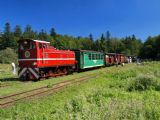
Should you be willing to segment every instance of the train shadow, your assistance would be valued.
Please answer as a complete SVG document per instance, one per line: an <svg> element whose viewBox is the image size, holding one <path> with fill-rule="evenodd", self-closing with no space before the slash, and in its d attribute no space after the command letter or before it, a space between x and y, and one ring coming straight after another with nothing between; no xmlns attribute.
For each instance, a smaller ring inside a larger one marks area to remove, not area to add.
<svg viewBox="0 0 160 120"><path fill-rule="evenodd" d="M1 77L0 82L4 82L15 81L22 81L18 78L2 78Z"/></svg>
<svg viewBox="0 0 160 120"><path fill-rule="evenodd" d="M38 82L39 80L34 79L36 80L22 80L18 78L14 77L11 78L0 78L0 82L2 83L3 82L14 82L15 81L24 83L33 82Z"/></svg>
<svg viewBox="0 0 160 120"><path fill-rule="evenodd" d="M96 70L101 68L105 68L102 66L100 67L96 67L92 68L82 69L76 72L80 73L88 71Z"/></svg>

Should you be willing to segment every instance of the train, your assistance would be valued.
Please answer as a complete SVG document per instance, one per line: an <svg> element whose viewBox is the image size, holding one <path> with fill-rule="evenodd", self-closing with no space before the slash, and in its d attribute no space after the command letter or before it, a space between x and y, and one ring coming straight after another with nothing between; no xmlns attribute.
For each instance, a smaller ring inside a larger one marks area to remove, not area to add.
<svg viewBox="0 0 160 120"><path fill-rule="evenodd" d="M38 80L42 78L46 78L53 77L70 74L76 71L77 72L94 68L103 67L109 66L117 64L122 64L126 62L126 57L124 54L110 53L106 53L97 51L87 50L60 50L50 45L50 42L40 40L28 39L20 39L18 42L18 64L19 68L18 73L19 79L24 80Z"/></svg>

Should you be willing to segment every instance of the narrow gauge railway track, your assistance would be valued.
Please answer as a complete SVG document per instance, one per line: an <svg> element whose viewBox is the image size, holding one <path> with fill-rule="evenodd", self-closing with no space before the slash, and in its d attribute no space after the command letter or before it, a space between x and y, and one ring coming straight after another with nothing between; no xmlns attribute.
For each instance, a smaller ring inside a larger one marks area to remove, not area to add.
<svg viewBox="0 0 160 120"><path fill-rule="evenodd" d="M65 87L76 83L80 83L84 81L86 81L90 79L98 77L98 75L95 75L92 74L85 76L69 80L60 82L58 83L53 84L51 87L45 86L38 88L22 92L18 93L5 96L0 97L0 108L4 108L14 104L15 103L20 100L36 97L46 96L55 93L53 92L58 92L56 91L60 90Z"/></svg>
<svg viewBox="0 0 160 120"><path fill-rule="evenodd" d="M12 85L9 84L0 84L0 88L8 87Z"/></svg>

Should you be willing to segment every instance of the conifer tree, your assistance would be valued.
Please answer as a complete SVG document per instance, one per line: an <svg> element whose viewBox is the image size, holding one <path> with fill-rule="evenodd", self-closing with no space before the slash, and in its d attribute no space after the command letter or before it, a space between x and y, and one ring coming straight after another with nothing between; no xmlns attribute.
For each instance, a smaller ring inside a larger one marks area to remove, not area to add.
<svg viewBox="0 0 160 120"><path fill-rule="evenodd" d="M55 29L53 28L51 28L50 32L50 36L54 37L52 38L55 39L56 39L56 34L57 36Z"/></svg>
<svg viewBox="0 0 160 120"><path fill-rule="evenodd" d="M22 37L22 31L20 26L18 25L16 25L14 29L14 36L16 37L20 37L18 38Z"/></svg>
<svg viewBox="0 0 160 120"><path fill-rule="evenodd" d="M39 33L39 39L43 40L47 40L47 35L46 30L45 32L43 28Z"/></svg>
<svg viewBox="0 0 160 120"><path fill-rule="evenodd" d="M23 38L29 38L33 39L34 37L34 32L31 27L30 25L27 25L25 29L23 34Z"/></svg>
<svg viewBox="0 0 160 120"><path fill-rule="evenodd" d="M14 40L13 33L11 31L11 27L9 22L8 22L5 24L4 33L2 36L2 45L3 43L2 49L4 49L8 47L14 48L16 44L16 42Z"/></svg>

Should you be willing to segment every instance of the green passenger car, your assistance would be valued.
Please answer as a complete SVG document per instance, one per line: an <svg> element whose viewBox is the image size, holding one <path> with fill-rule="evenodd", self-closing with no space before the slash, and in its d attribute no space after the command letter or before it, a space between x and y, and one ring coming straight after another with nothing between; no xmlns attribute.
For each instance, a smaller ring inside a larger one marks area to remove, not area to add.
<svg viewBox="0 0 160 120"><path fill-rule="evenodd" d="M77 68L78 70L82 69L93 68L97 67L104 66L104 53L95 51L80 50L75 50L75 52L77 63Z"/></svg>

